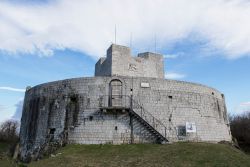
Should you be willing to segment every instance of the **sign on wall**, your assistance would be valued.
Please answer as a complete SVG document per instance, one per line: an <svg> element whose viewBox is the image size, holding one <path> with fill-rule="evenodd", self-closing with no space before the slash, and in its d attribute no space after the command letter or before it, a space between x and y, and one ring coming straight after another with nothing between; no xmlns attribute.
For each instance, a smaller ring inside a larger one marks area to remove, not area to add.
<svg viewBox="0 0 250 167"><path fill-rule="evenodd" d="M141 82L141 87L144 88L149 88L150 87L149 83L145 82Z"/></svg>
<svg viewBox="0 0 250 167"><path fill-rule="evenodd" d="M186 122L186 132L189 133L195 133L196 131L196 126L194 122Z"/></svg>

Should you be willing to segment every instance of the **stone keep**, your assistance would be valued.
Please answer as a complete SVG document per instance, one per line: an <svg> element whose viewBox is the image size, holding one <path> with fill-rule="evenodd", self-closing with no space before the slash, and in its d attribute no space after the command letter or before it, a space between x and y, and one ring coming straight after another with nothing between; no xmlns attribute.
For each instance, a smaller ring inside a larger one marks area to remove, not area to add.
<svg viewBox="0 0 250 167"><path fill-rule="evenodd" d="M20 137L20 156L23 161L27 161L39 158L42 154L55 146L61 146L69 143L90 144L102 144L109 143L113 144L136 143L163 143L183 141L204 142L210 142L231 141L231 137L227 115L224 95L215 89L199 84L173 80L168 80L164 79L164 70L163 55L152 53L142 53L135 57L131 56L131 50L127 47L112 44L107 51L107 58L100 58L95 67L95 77L76 78L46 83L27 89L25 97L21 122Z"/></svg>
<svg viewBox="0 0 250 167"><path fill-rule="evenodd" d="M163 56L159 54L153 53L148 52L139 54L138 57L132 57L131 54L130 48L123 46L115 45L111 45L111 46L107 51L107 55L106 59L105 57L100 58L95 67L95 76L126 76L141 77L164 78L164 67Z"/></svg>

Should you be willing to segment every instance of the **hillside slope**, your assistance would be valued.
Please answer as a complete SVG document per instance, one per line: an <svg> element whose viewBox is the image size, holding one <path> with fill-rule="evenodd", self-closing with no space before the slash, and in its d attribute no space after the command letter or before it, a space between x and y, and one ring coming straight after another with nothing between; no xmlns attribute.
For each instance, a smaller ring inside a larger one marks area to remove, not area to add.
<svg viewBox="0 0 250 167"><path fill-rule="evenodd" d="M0 167L10 167L15 166L15 162L9 157L8 156L8 151L11 146L11 144L7 142L0 142Z"/></svg>
<svg viewBox="0 0 250 167"><path fill-rule="evenodd" d="M43 166L58 167L62 166L69 167L77 167L81 166L90 167L100 167L123 166L130 167L138 166L149 167L153 166L155 167L159 166L180 167L214 167L212 166L221 167L250 167L250 156L230 146L222 144L194 143L175 143L168 145L145 144L125 145L68 145L60 149L54 154L41 160L26 164L30 167L45 167ZM12 166L15 164L9 158L3 157L3 153L0 159L0 166ZM0 142L0 146L3 146ZM4 149L0 149L1 152Z"/></svg>
<svg viewBox="0 0 250 167"><path fill-rule="evenodd" d="M130 167L139 166L147 167L150 166L172 166L176 167L205 166L209 167L214 166L220 166L235 167L239 166L242 167L246 166L250 167L250 156L238 150L227 145L219 144L195 143L174 143L176 144L164 145L143 144L133 145L69 145L59 150L55 154L48 158L38 161L30 163L30 166L37 166L35 167L44 166L70 166L68 167L89 166L108 166L106 167L115 166L132 166Z"/></svg>

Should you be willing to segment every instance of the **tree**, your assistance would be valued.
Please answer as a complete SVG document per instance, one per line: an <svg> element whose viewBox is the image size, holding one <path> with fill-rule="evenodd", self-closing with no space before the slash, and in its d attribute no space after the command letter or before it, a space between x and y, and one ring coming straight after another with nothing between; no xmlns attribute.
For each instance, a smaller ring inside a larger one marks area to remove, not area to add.
<svg viewBox="0 0 250 167"><path fill-rule="evenodd" d="M8 120L4 122L0 125L0 141L9 141L9 142L18 140L18 134L19 122L14 120Z"/></svg>
<svg viewBox="0 0 250 167"><path fill-rule="evenodd" d="M237 141L240 147L247 151L250 151L250 112L245 112L244 114L238 115L233 115L229 116L230 126L231 131L232 135Z"/></svg>

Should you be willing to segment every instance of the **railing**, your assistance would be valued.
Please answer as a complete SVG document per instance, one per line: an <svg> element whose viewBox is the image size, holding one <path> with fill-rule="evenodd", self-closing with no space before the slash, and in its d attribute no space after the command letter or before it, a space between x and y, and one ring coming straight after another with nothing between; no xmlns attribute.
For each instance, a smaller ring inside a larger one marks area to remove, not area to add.
<svg viewBox="0 0 250 167"><path fill-rule="evenodd" d="M145 121L166 139L171 136L172 137L177 135L176 129L173 126L171 122L172 121L168 121L167 126L163 124L160 120L156 118L148 111L137 101L134 98L133 100L133 96L123 95L114 95L110 96L106 95L101 97L104 99L102 100L106 100L103 104L105 105L100 107L120 107L130 109L143 119ZM121 106L111 106L112 102L110 102L114 99L116 100L120 100L120 102Z"/></svg>
<svg viewBox="0 0 250 167"><path fill-rule="evenodd" d="M140 104L138 102L131 98L130 100L132 101L132 107L133 111L149 124L151 126L166 139L167 139L167 128L161 121L156 118L149 112Z"/></svg>

